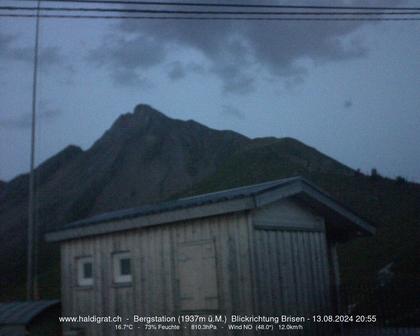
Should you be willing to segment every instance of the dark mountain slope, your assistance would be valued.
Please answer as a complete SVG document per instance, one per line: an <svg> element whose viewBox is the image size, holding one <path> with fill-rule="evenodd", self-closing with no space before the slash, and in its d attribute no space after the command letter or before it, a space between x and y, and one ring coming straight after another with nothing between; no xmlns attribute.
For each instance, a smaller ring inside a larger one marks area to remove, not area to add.
<svg viewBox="0 0 420 336"><path fill-rule="evenodd" d="M223 188L256 183L291 176L300 175L304 176L318 174L346 176L354 176L355 172L350 168L332 159L313 148L306 145L292 138L284 138L280 139L272 138L258 138L250 142L239 151L232 156L228 158L216 173L194 187L191 193L199 193L205 190L211 189L216 190Z"/></svg>
<svg viewBox="0 0 420 336"><path fill-rule="evenodd" d="M37 187L38 195L37 218L43 232L48 227L56 226L100 212L130 207L184 195L196 194L296 175L304 175L378 225L378 233L375 237L362 239L346 244L341 251L343 280L349 284L374 282L378 270L394 260L399 279L413 278L418 261L415 239L420 218L420 185L382 178L378 176L365 176L314 149L294 139L261 138L252 140L234 132L213 130L193 121L182 121L172 119L146 105L138 105L134 112L120 116L108 131L86 152L72 145L37 168ZM5 185L0 196L0 231L2 239L0 246L1 259L0 268L0 299L11 299L22 293L13 289L19 274L17 288L23 289L24 275L27 210L27 194L28 176L23 174ZM59 296L57 248L53 245L41 246L41 296L46 297Z"/></svg>
<svg viewBox="0 0 420 336"><path fill-rule="evenodd" d="M72 145L38 167L36 171L36 180L37 198L36 215L40 228L40 238L47 229L100 212L129 207L160 200L190 188L203 178L213 173L231 155L251 140L234 132L213 130L193 121L182 121L172 119L146 105L138 105L133 112L119 117L109 130L86 152ZM28 174L16 178L6 185L0 200L0 231L3 235L4 243L0 245L0 252L4 261L0 265L0 296L5 293L2 289L18 274L24 275L27 213ZM51 247L46 247L42 243L40 260L41 268L57 275L57 264L51 264ZM24 282L23 275L19 281ZM12 293L7 291L8 296Z"/></svg>
<svg viewBox="0 0 420 336"><path fill-rule="evenodd" d="M1 257L0 270L0 298L3 293L11 294L11 296L15 294L16 284L24 281L25 268L26 262L26 251L25 249L27 236L28 188L29 176L27 174L16 177L6 184L0 196L0 253ZM62 170L78 158L82 154L82 150L75 146L68 146L61 152L47 160L36 169L36 177L37 193L38 197L36 214L37 220L41 219L44 223L48 221L54 222L58 215L60 199L60 193L51 194L45 193L51 180L58 178Z"/></svg>
<svg viewBox="0 0 420 336"><path fill-rule="evenodd" d="M392 263L393 276L390 284L394 289L387 299L391 306L390 320L400 319L406 321L414 321L412 317L417 305L415 292L418 292L418 266L420 262L417 239L420 235L420 185L376 176L366 176L350 169L311 148L292 139L259 139L254 142L228 159L216 173L195 186L191 194L202 193L296 175L302 175L315 183L371 221L377 225L377 232L375 236L357 239L340 246L340 265L343 284L352 295L362 295L364 291L378 288L378 271ZM375 299L385 294L375 294Z"/></svg>
<svg viewBox="0 0 420 336"><path fill-rule="evenodd" d="M378 177L366 176L356 172L310 147L292 139L269 140L265 145L265 139L260 139L260 145L251 144L228 159L216 173L195 186L191 194L202 193L275 179L298 175L302 175L315 183L377 225L377 235L371 238L360 239L346 245L345 250L351 251L347 257L343 253L343 270L347 280L366 282L366 278L372 280L378 269L395 259L399 260L410 251L413 256L417 255L414 249L415 241L414 237L418 234L420 215L420 185L413 183L399 183L394 180ZM358 270L352 278L351 273Z"/></svg>
<svg viewBox="0 0 420 336"><path fill-rule="evenodd" d="M251 140L241 135L228 131L215 131L193 121L183 121L171 119L145 105L141 105L136 108L134 114L124 115L117 120L112 127L90 150L91 158L86 164L91 167L100 160L100 156L105 152L118 153L112 169L112 177L108 180L94 206L93 212L109 210L110 205L114 208L128 207L160 200L176 192L190 188L197 182L211 173L228 157Z"/></svg>
<svg viewBox="0 0 420 336"><path fill-rule="evenodd" d="M0 198L1 196L1 195L6 185L6 182L1 180L0 181Z"/></svg>

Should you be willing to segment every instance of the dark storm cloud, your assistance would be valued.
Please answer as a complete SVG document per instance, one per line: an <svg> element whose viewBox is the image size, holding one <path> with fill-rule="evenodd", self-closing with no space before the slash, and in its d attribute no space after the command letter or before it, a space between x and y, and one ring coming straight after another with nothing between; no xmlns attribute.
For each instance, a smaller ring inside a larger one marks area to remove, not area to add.
<svg viewBox="0 0 420 336"><path fill-rule="evenodd" d="M353 105L353 104L352 100L348 99L350 100L345 100L343 105L345 109L350 109Z"/></svg>
<svg viewBox="0 0 420 336"><path fill-rule="evenodd" d="M245 118L245 114L237 108L231 105L223 105L222 108L222 114L230 116L240 120L244 120Z"/></svg>
<svg viewBox="0 0 420 336"><path fill-rule="evenodd" d="M134 86L139 87L151 87L153 83L143 75L137 72L132 69L122 67L118 67L113 70L112 75L114 80L118 85L130 87Z"/></svg>
<svg viewBox="0 0 420 336"><path fill-rule="evenodd" d="M170 63L169 63L166 68L168 77L172 80L174 81L179 80L184 78L190 73L203 74L206 72L205 67L199 64L194 62L186 63L185 64L179 61L175 61Z"/></svg>
<svg viewBox="0 0 420 336"><path fill-rule="evenodd" d="M137 34L136 38L128 39L112 36L107 36L103 44L99 47L91 51L88 56L88 60L100 67L109 67L112 77L118 84L130 86L133 85L144 84L146 80L144 76L140 74L142 70L148 69L165 61L167 53L165 45L156 41L154 37Z"/></svg>
<svg viewBox="0 0 420 336"><path fill-rule="evenodd" d="M181 48L185 51L199 52L208 62L207 71L216 75L222 82L224 91L235 93L247 93L254 88L255 74L260 73L273 78L280 79L287 84L303 77L307 69L302 65L300 61L310 61L316 64L341 61L364 56L367 50L360 41L343 41L366 22L279 22L185 21L149 22L125 20L119 24L116 36L135 36L130 40L114 37L111 43L107 42L101 47L93 51L90 58L99 64L107 66L115 74L123 69L129 76L140 69L146 69L163 63ZM177 67L169 70L168 76L173 79L184 77L187 75L181 61L177 60ZM343 1L347 5L366 5L365 1ZM372 6L380 4L380 0L368 2ZM329 1L324 1L319 4L333 4ZM251 2L255 4L255 0L247 0L242 3Z"/></svg>
<svg viewBox="0 0 420 336"><path fill-rule="evenodd" d="M17 45L18 36L5 34L0 32L0 59L7 61L18 61L32 64L34 60L34 47L21 47ZM73 67L65 62L65 57L61 53L58 47L47 46L40 48L39 57L40 70L48 71L51 66L59 66L68 71L73 72Z"/></svg>
<svg viewBox="0 0 420 336"><path fill-rule="evenodd" d="M187 70L186 68L181 62L177 61L176 62L172 62L169 66L168 77L172 80L176 80L184 78L186 75Z"/></svg>
<svg viewBox="0 0 420 336"><path fill-rule="evenodd" d="M9 57L11 53L11 47L15 38L13 35L3 34L5 33L0 32L0 57L2 58Z"/></svg>
<svg viewBox="0 0 420 336"><path fill-rule="evenodd" d="M31 113L23 114L14 117L4 119L0 119L0 128L7 129L27 129L31 127ZM46 108L41 109L37 116L37 121L50 121L58 117L61 113L60 109L55 109L46 107Z"/></svg>

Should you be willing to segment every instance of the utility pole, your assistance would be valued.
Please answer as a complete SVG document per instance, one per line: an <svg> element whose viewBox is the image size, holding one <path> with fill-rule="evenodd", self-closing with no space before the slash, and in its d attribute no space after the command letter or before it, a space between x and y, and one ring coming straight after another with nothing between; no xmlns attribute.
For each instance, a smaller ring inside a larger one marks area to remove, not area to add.
<svg viewBox="0 0 420 336"><path fill-rule="evenodd" d="M27 258L27 300L33 300L38 298L37 273L37 262L38 257L37 253L38 241L38 232L35 220L35 155L36 123L37 82L39 47L39 42L40 10L41 0L38 0L37 7L37 11L35 31L34 60L32 96L32 109L31 132L31 143L30 166L29 185L28 208L28 235Z"/></svg>

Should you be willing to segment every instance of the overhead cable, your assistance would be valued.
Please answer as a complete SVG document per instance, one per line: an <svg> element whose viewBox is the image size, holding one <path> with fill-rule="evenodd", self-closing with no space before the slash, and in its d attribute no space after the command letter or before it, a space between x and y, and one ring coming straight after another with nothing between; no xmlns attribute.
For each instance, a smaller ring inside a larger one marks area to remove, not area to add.
<svg viewBox="0 0 420 336"><path fill-rule="evenodd" d="M242 17L238 16L234 17L203 17L181 16L149 16L105 15L80 15L40 14L38 17L48 19L102 19L107 20L119 19L142 20L159 20L202 21L265 21L269 22L280 21L312 21L316 22L335 21L420 21L420 17L394 17L390 18L384 17L371 17L357 18L335 17L331 18L325 17L326 18L318 17ZM37 18L36 14L0 14L0 17L7 18Z"/></svg>
<svg viewBox="0 0 420 336"><path fill-rule="evenodd" d="M338 10L403 10L405 11L420 10L420 7L387 7L365 6L332 6L310 5L291 5L269 4L256 4L225 3L203 2L184 2L154 1L138 1L116 0L43 0L43 2L58 3L69 3L104 4L121 5L166 6L173 6L177 7L181 6L186 7L210 7L245 8L288 9L315 9ZM37 0L20 0L20 2L33 2Z"/></svg>
<svg viewBox="0 0 420 336"><path fill-rule="evenodd" d="M329 11L327 12L291 11L226 11L187 10L164 10L154 9L114 8L96 7L98 8L80 7L41 7L39 10L44 11L75 12L105 12L128 13L159 14L202 15L300 15L304 16L317 15L323 15L327 16L334 15L347 15L351 16L362 15L377 15L375 16L384 15L419 15L420 11L410 12L357 12L353 11L349 12L333 12ZM37 7L5 6L0 6L0 10L9 11L36 11Z"/></svg>

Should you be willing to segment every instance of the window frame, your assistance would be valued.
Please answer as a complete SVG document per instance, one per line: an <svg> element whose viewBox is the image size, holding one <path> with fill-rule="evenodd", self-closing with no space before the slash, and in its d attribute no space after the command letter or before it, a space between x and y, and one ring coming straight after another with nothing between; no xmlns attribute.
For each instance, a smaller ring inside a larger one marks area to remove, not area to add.
<svg viewBox="0 0 420 336"><path fill-rule="evenodd" d="M94 284L94 269L93 256L81 256L76 258L77 276L77 286L80 287L92 287ZM84 266L88 263L92 264L91 265L91 277L86 278L84 273L85 269Z"/></svg>
<svg viewBox="0 0 420 336"><path fill-rule="evenodd" d="M113 283L118 285L123 284L131 284L133 281L133 274L132 261L131 252L129 251L117 251L112 253L112 267L113 279ZM130 274L122 274L121 264L121 260L123 260L124 259L128 259L130 264Z"/></svg>

